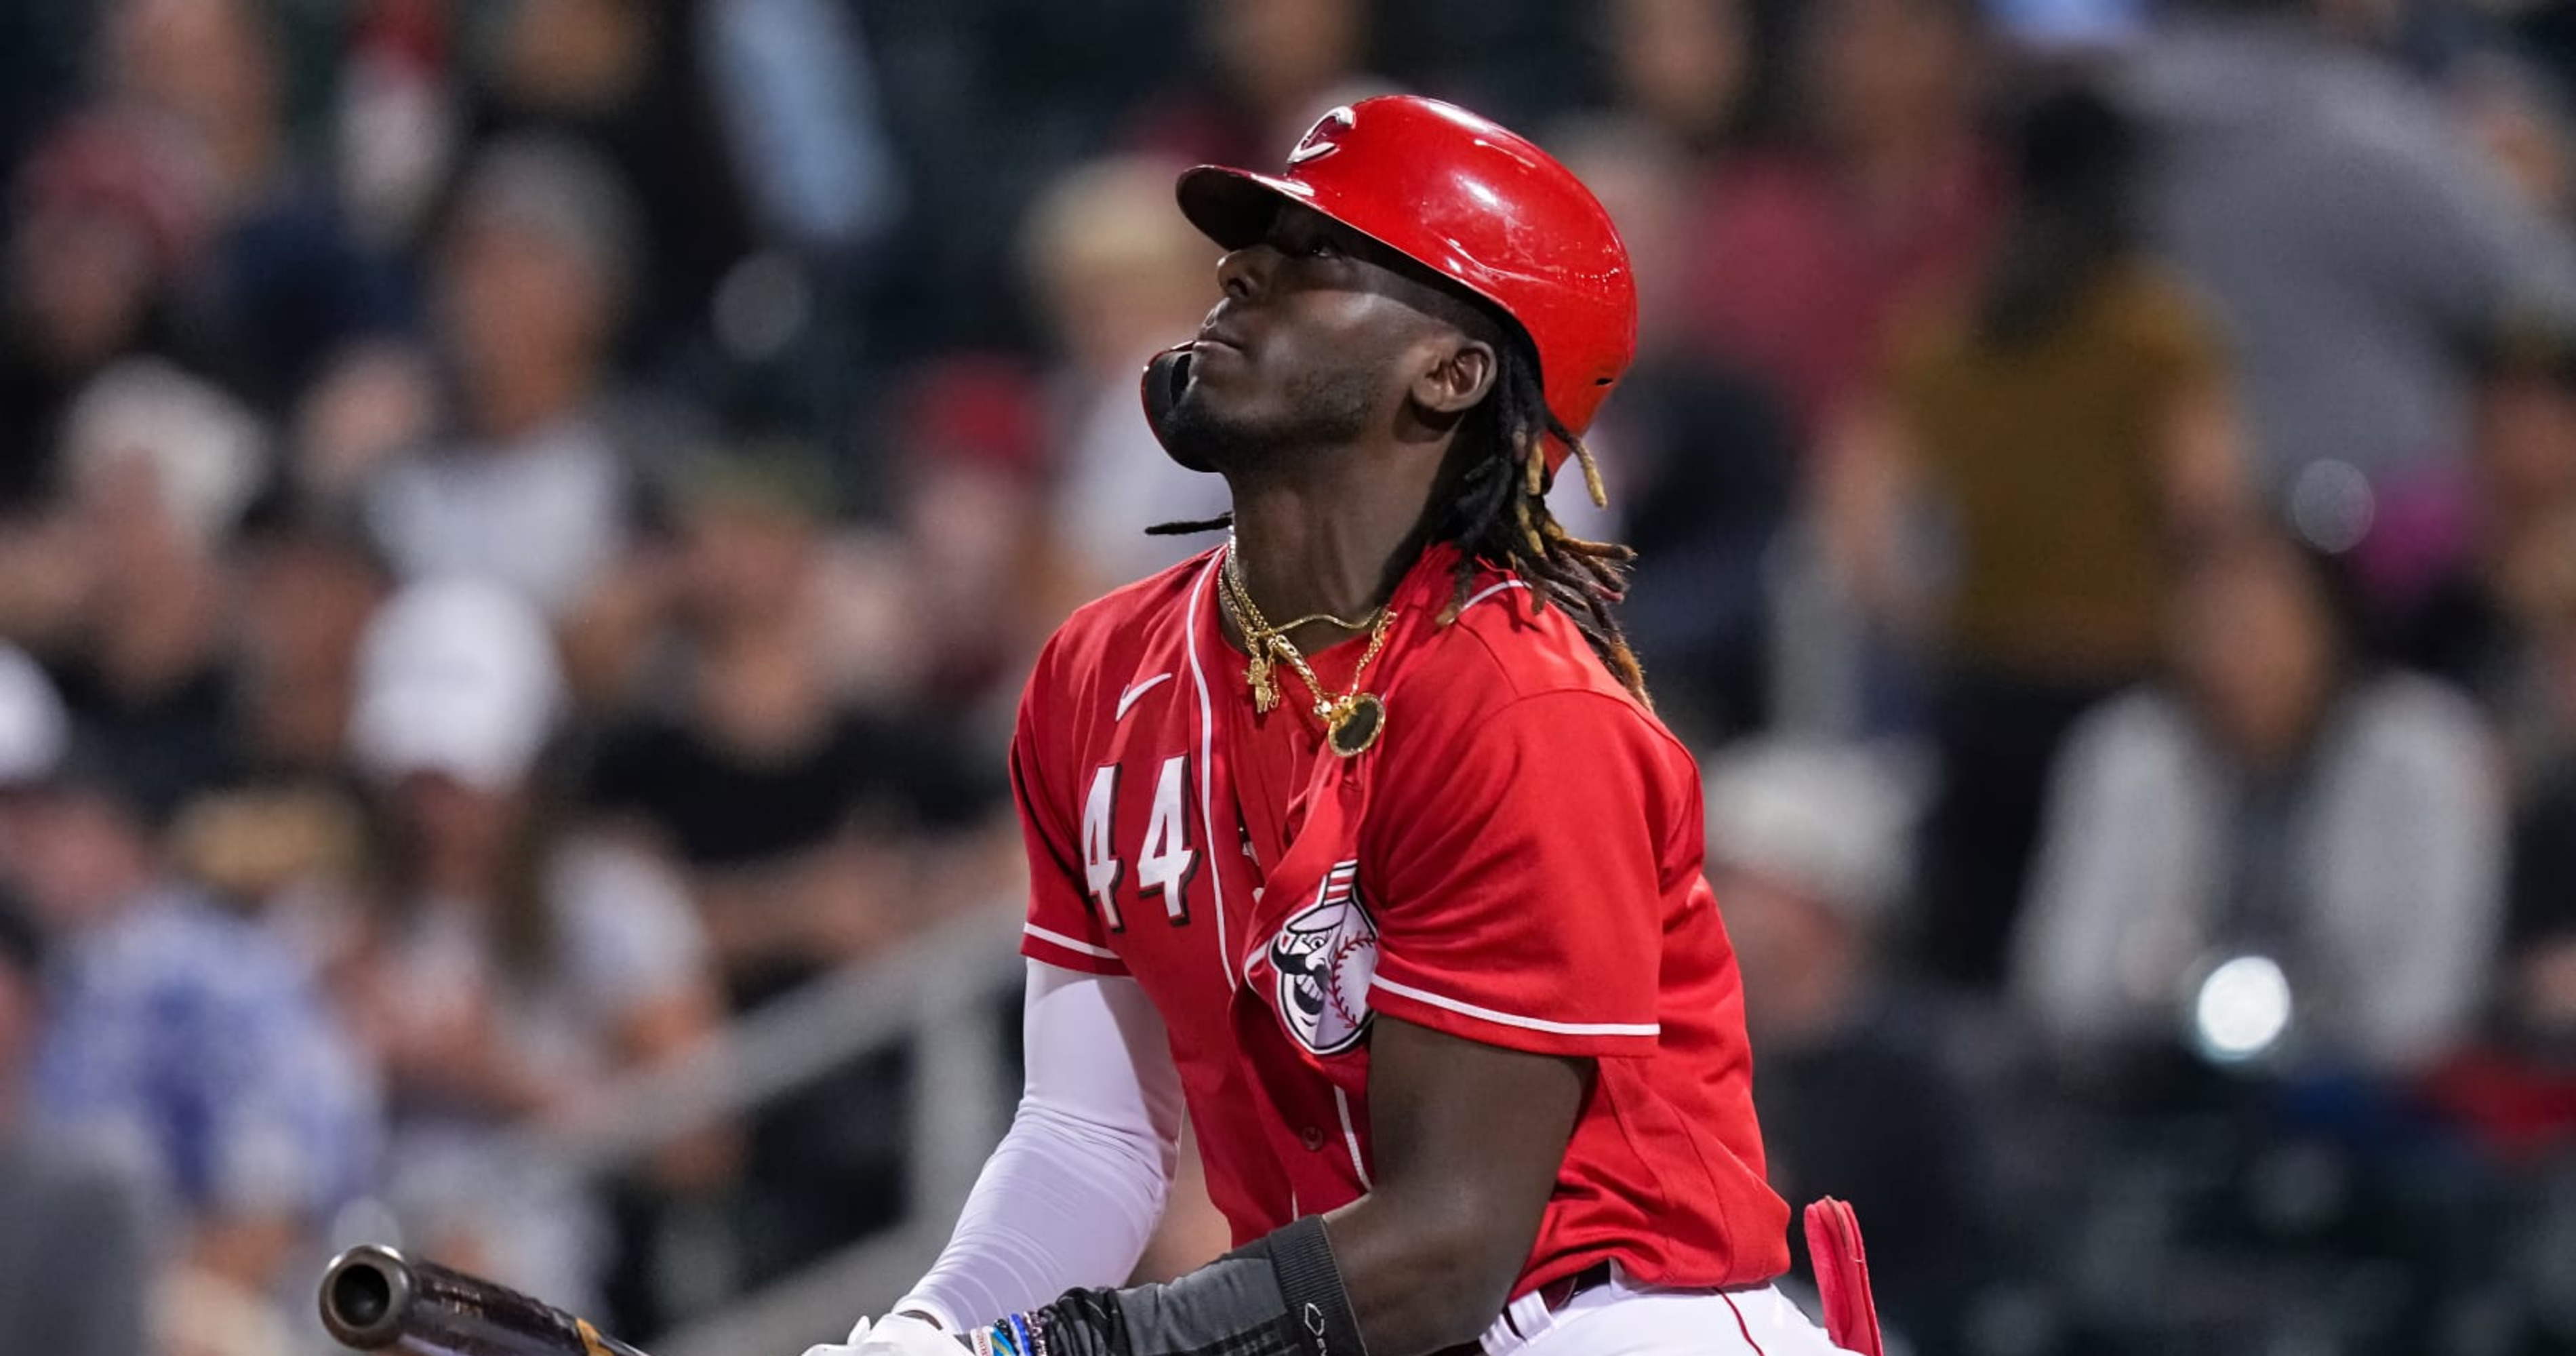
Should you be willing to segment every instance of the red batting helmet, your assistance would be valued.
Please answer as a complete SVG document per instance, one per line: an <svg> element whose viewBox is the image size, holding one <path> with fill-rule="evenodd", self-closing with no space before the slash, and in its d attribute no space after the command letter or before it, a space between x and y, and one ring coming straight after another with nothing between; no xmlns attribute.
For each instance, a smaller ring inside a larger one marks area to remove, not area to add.
<svg viewBox="0 0 2576 1356"><path fill-rule="evenodd" d="M1290 154L1280 176L1214 166L1188 169L1176 184L1179 204L1191 223L1228 250L1261 240L1283 200L1302 204L1401 253L1489 302L1518 325L1534 344L1548 408L1567 429L1579 436L1634 356L1637 295L1626 249L1603 205L1564 166L1518 134L1457 106L1418 96L1394 94L1334 108L1317 121ZM1177 392L1149 366L1145 385L1149 417L1166 410ZM1572 449L1552 437L1544 449L1551 474Z"/></svg>

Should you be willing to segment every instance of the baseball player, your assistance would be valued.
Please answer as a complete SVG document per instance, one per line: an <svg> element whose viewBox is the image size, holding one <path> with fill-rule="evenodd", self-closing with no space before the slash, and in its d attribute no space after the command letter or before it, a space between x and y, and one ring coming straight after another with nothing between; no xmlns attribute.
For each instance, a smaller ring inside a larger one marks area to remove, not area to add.
<svg viewBox="0 0 2576 1356"><path fill-rule="evenodd" d="M1570 458L1600 494L1579 436L1633 357L1636 301L1625 249L1601 205L1560 165L1514 133L1454 106L1398 95L1333 109L1294 148L1282 175L1201 166L1178 180L1179 208L1221 247L1220 297L1199 334L1147 369L1147 415L1169 455L1230 487L1226 543L1078 611L1043 650L1022 705L1010 762L1030 866L1026 1095L935 1267L884 1317L816 1356L1142 1356L1410 1356L1479 1344L1486 1353L1823 1352L1828 1337L1767 1283L1787 1267L1786 1207L1765 1184L1736 966L1702 870L1700 781L1690 755L1655 718L1616 614L1627 551L1567 535L1543 495ZM1237 1250L1173 1282L1120 1289L1159 1217L1185 1107Z"/></svg>

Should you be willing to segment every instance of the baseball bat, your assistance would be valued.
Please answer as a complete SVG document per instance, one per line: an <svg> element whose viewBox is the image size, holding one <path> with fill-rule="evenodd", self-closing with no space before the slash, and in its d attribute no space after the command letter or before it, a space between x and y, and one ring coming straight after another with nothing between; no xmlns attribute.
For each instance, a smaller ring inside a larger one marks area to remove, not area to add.
<svg viewBox="0 0 2576 1356"><path fill-rule="evenodd" d="M634 1347L604 1336L584 1320L483 1278L413 1259L385 1246L363 1245L344 1251L329 1264L321 1282L319 1299L322 1323L335 1340L351 1348L397 1356L646 1356Z"/></svg>

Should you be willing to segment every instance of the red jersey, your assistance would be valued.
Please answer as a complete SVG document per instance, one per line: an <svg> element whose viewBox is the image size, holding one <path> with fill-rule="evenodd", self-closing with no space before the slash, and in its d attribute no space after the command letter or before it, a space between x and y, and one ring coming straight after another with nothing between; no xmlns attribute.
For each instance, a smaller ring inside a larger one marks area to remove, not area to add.
<svg viewBox="0 0 2576 1356"><path fill-rule="evenodd" d="M1596 1059L1598 1065L1516 1295L1614 1258L1643 1281L1694 1288L1757 1284L1787 1269L1786 1207L1765 1183L1737 968L1703 871L1702 790L1692 757L1604 668L1572 623L1506 574L1482 580L1452 625L1435 619L1453 595L1454 548L1434 547L1395 590L1389 640L1362 685L1385 702L1384 735L1349 760L1326 751L1310 693L1283 667L1281 706L1256 715L1241 654L1222 636L1214 551L1080 609L1045 647L1021 706L1011 765L1033 876L1023 953L1061 968L1136 978L1164 1017L1216 1204L1241 1242L1356 1199L1371 1187L1368 1029L1377 1012L1483 1044ZM1313 657L1320 678L1339 693L1364 645L1349 642Z"/></svg>

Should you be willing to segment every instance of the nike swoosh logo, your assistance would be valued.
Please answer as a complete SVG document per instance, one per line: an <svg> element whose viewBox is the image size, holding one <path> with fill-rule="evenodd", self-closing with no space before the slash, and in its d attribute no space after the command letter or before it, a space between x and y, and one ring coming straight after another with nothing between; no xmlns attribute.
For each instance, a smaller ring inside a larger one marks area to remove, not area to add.
<svg viewBox="0 0 2576 1356"><path fill-rule="evenodd" d="M1169 680L1173 675L1167 671L1129 687L1123 693L1116 706L1113 723L1122 719L1140 697L1162 683Z"/></svg>

